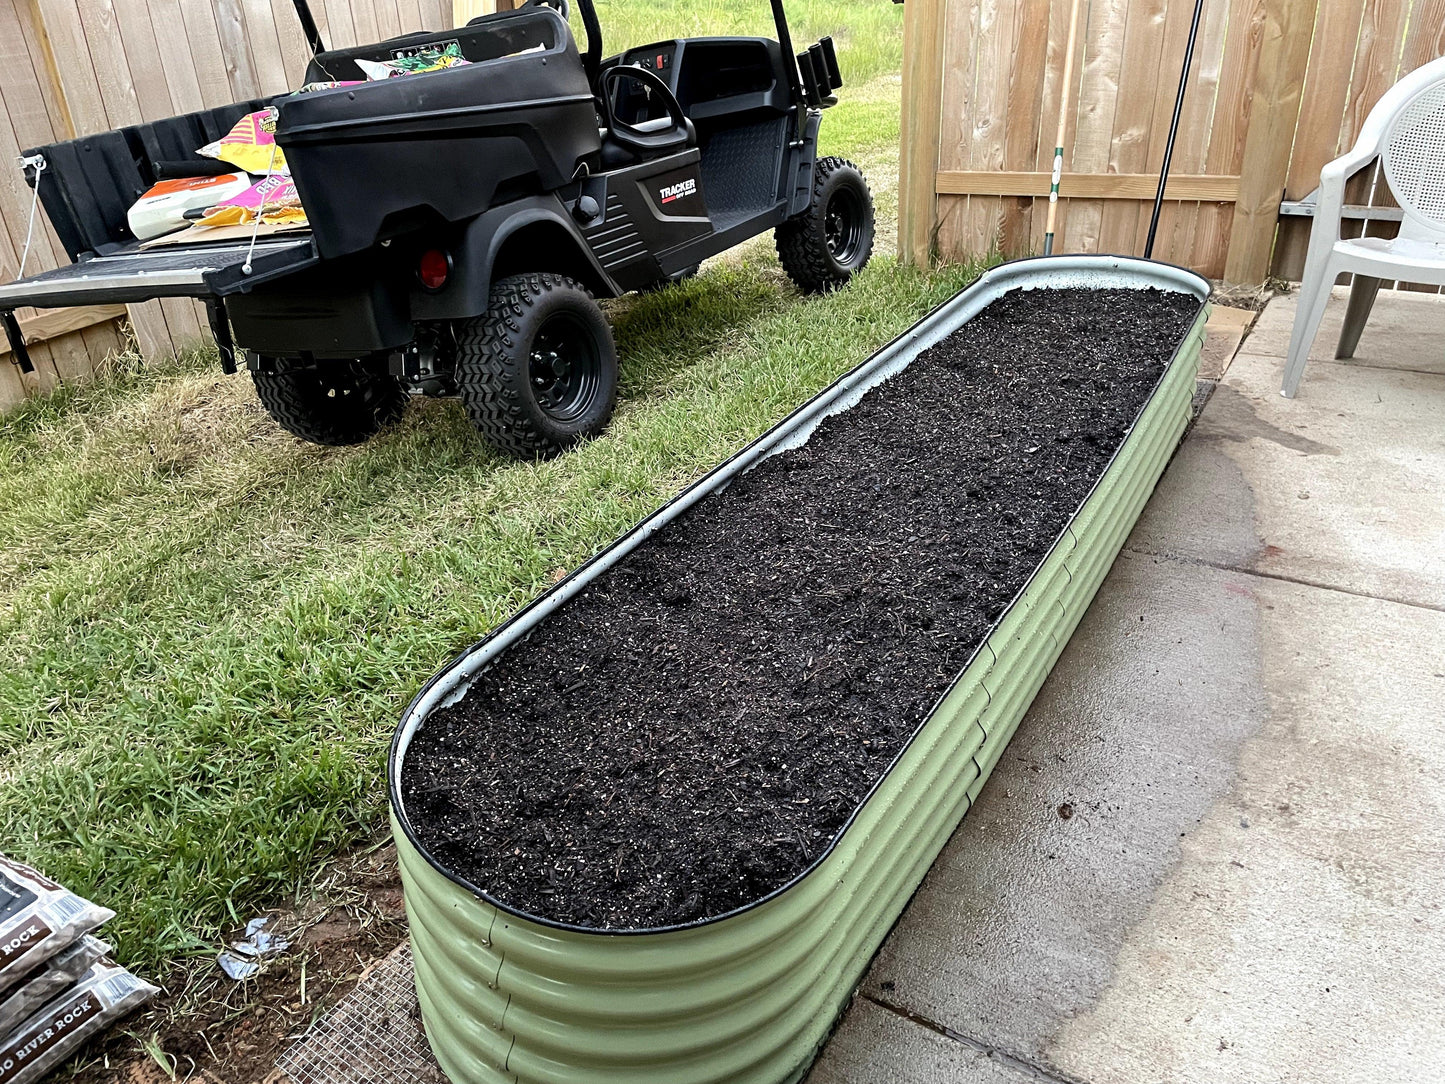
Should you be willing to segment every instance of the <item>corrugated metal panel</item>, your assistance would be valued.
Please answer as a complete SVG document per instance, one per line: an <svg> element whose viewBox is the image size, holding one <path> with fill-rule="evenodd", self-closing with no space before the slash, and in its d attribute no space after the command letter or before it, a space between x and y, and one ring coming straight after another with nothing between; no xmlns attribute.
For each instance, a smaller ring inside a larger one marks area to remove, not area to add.
<svg viewBox="0 0 1445 1084"><path fill-rule="evenodd" d="M691 928L623 935L561 928L511 913L441 871L412 843L396 786L410 735L433 707L461 695L471 675L664 521L764 456L803 441L822 417L845 407L1007 290L1019 286L1089 285L1160 286L1206 297L1208 285L1188 272L1120 258L1066 257L1018 262L994 270L632 533L561 587L447 668L412 704L394 745L391 772L394 824L413 939L418 989L427 1033L440 1063L456 1084L776 1084L800 1079L873 954L977 794L1111 565L1187 424L1203 332L1203 311L1110 467L999 624L823 859L792 885L758 906Z"/></svg>

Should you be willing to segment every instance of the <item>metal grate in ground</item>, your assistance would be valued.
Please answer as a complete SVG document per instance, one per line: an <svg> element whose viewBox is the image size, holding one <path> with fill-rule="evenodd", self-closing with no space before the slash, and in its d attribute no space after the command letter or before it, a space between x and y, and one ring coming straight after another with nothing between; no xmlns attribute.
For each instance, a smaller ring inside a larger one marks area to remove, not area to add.
<svg viewBox="0 0 1445 1084"><path fill-rule="evenodd" d="M446 1084L446 1078L434 1060L423 1032L414 982L410 941L403 943L369 972L352 992L281 1056L276 1067L293 1084Z"/></svg>

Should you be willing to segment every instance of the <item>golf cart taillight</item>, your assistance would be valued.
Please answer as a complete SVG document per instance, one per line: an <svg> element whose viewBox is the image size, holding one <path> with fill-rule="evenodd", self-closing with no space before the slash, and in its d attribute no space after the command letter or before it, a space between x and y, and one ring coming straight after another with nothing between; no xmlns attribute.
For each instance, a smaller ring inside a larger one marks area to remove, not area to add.
<svg viewBox="0 0 1445 1084"><path fill-rule="evenodd" d="M432 291L440 290L447 282L452 266L451 256L442 249L429 249L421 255L418 265L418 278L425 289Z"/></svg>

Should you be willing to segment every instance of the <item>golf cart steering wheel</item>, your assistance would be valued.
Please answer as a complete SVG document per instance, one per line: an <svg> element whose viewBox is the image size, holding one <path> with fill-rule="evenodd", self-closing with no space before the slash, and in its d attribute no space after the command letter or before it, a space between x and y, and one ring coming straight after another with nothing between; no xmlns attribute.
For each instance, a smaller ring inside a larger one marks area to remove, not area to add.
<svg viewBox="0 0 1445 1084"><path fill-rule="evenodd" d="M600 79L599 92L611 138L621 146L641 154L671 150L687 146L693 139L693 127L668 84L651 71L635 65L618 64L603 70ZM640 83L664 105L669 123L664 127L656 127L662 118L634 125L618 120L614 114L614 85L625 78Z"/></svg>
<svg viewBox="0 0 1445 1084"><path fill-rule="evenodd" d="M527 0L521 7L525 8L536 7L551 7L558 11L565 21L570 17L570 5L569 0Z"/></svg>

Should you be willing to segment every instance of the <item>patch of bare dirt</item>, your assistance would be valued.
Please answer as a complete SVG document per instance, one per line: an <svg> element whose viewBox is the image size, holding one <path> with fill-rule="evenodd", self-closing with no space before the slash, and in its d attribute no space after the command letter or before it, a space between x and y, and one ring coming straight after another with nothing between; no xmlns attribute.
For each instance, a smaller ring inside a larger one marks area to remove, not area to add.
<svg viewBox="0 0 1445 1084"><path fill-rule="evenodd" d="M281 1054L355 987L365 972L405 939L403 899L394 846L389 842L355 853L336 864L302 907L272 911L271 930L291 941L288 951L268 959L257 977L236 983L221 972L214 955L178 966L162 985L165 991L149 1011L132 1018L119 1029L90 1045L70 1069L77 1084L285 1084L273 1067ZM227 941L243 939L245 931L237 929Z"/></svg>

